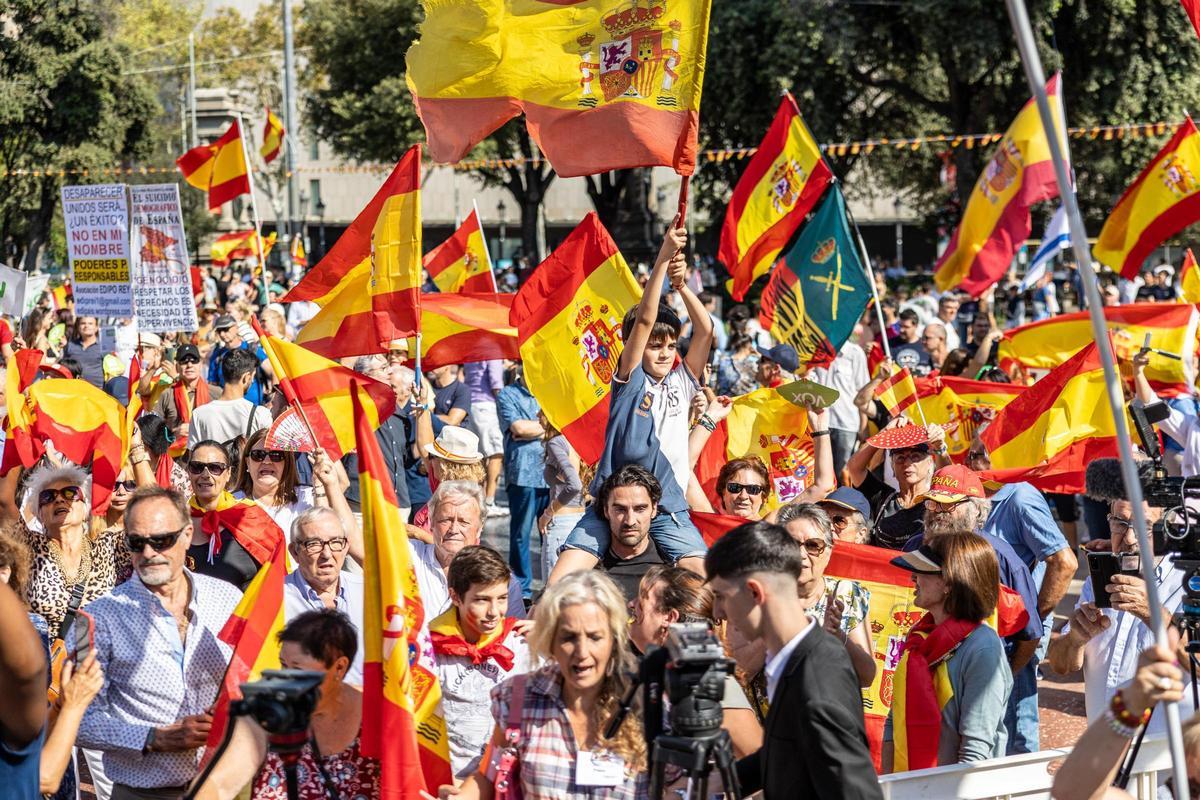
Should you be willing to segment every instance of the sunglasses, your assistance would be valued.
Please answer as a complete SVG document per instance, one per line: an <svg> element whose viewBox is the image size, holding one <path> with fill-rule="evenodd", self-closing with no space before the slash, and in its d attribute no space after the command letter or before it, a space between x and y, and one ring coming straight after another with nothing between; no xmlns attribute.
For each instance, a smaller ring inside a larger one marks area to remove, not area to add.
<svg viewBox="0 0 1200 800"><path fill-rule="evenodd" d="M757 484L743 484L735 482L730 482L725 486L728 493L735 495L744 492L750 496L757 496L761 494L765 491L765 487Z"/></svg>
<svg viewBox="0 0 1200 800"><path fill-rule="evenodd" d="M820 557L830 546L822 539L808 539L801 543L808 555L812 557Z"/></svg>
<svg viewBox="0 0 1200 800"><path fill-rule="evenodd" d="M118 489L123 489L127 492L132 492L136 489L137 485L136 481L132 480L127 480L123 481L116 481L114 485L114 491Z"/></svg>
<svg viewBox="0 0 1200 800"><path fill-rule="evenodd" d="M130 552L136 554L142 553L148 544L156 552L161 553L174 545L183 531L189 529L191 525L186 525L175 531L144 536L125 534L125 545Z"/></svg>
<svg viewBox="0 0 1200 800"><path fill-rule="evenodd" d="M204 462L192 461L187 464L187 469L190 474L194 476L200 476L206 469L212 476L218 476L226 472L228 465L224 463L216 462Z"/></svg>
<svg viewBox="0 0 1200 800"><path fill-rule="evenodd" d="M284 461L286 455L285 451L275 450L253 449L249 451L249 460L256 462L262 462L268 459L274 463L280 463Z"/></svg>
<svg viewBox="0 0 1200 800"><path fill-rule="evenodd" d="M56 501L60 496L69 503L73 502L83 497L83 490L78 486L67 486L60 489L49 488L40 491L38 497L39 507L43 507Z"/></svg>
<svg viewBox="0 0 1200 800"><path fill-rule="evenodd" d="M177 359L177 364L182 365L192 364L196 364L200 363L200 359L197 356L184 356Z"/></svg>

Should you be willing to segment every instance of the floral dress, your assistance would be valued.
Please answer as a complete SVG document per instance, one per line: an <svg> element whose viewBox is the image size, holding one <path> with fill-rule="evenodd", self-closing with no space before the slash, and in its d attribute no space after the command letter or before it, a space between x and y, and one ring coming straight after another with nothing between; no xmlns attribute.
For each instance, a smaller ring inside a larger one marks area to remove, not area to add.
<svg viewBox="0 0 1200 800"><path fill-rule="evenodd" d="M847 636L869 616L870 591L854 580L825 578L826 590L822 597L808 612L819 624L823 622L828 605L835 596L843 602L844 608L839 628L842 634Z"/></svg>
<svg viewBox="0 0 1200 800"><path fill-rule="evenodd" d="M380 796L380 762L376 759L362 755L358 737L344 751L330 755L322 755L318 766L310 741L304 745L297 768L298 800L325 800L328 796L326 789L326 776L343 800L377 800ZM269 752L265 762L255 779L251 796L256 800L287 800L286 779L283 763L275 752Z"/></svg>

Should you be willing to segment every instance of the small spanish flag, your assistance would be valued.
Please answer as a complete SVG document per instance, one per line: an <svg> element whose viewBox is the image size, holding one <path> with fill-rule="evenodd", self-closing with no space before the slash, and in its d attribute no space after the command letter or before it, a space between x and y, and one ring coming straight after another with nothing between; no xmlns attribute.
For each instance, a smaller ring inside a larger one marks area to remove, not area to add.
<svg viewBox="0 0 1200 800"><path fill-rule="evenodd" d="M422 295L421 318L422 368L432 369L449 364L458 364L500 359L520 360L521 356L518 346L517 329L510 324L509 318L514 298L514 294L478 293L428 293Z"/></svg>
<svg viewBox="0 0 1200 800"><path fill-rule="evenodd" d="M302 236L298 234L292 237L290 249L290 255L292 263L295 267L303 268L307 268L308 262Z"/></svg>
<svg viewBox="0 0 1200 800"><path fill-rule="evenodd" d="M1189 247L1186 251L1180 274L1180 286L1182 295L1181 299L1187 303L1200 303L1200 275L1197 271L1197 262L1192 251Z"/></svg>
<svg viewBox="0 0 1200 800"><path fill-rule="evenodd" d="M222 267L227 266L235 259L256 259L256 231L252 230L230 232L218 236L210 248L210 258L213 265ZM264 261L276 241L276 234L272 233L262 238L263 255Z"/></svg>
<svg viewBox="0 0 1200 800"><path fill-rule="evenodd" d="M250 182L241 133L240 122L235 121L219 139L211 144L198 146L184 153L175 163L185 179L189 184L208 193L208 208L214 212L219 211L222 204L250 191Z"/></svg>
<svg viewBox="0 0 1200 800"><path fill-rule="evenodd" d="M946 428L946 444L950 458L958 463L964 460L977 430L992 420L999 411L1026 389L1025 385L974 380L965 378L939 376L928 378L915 379L921 416L927 424L939 424Z"/></svg>
<svg viewBox="0 0 1200 800"><path fill-rule="evenodd" d="M272 163L279 155L286 135L284 126L278 116L268 107L266 111L266 119L263 134L263 142L260 149L260 153L266 163Z"/></svg>
<svg viewBox="0 0 1200 800"><path fill-rule="evenodd" d="M473 209L451 237L428 253L423 260L424 267L440 292L497 292L490 259L477 210Z"/></svg>
<svg viewBox="0 0 1200 800"><path fill-rule="evenodd" d="M914 380L909 370L893 364L890 367L890 375L877 386L874 391L875 398L883 404L891 417L897 417L905 410L917 402L918 395Z"/></svg>

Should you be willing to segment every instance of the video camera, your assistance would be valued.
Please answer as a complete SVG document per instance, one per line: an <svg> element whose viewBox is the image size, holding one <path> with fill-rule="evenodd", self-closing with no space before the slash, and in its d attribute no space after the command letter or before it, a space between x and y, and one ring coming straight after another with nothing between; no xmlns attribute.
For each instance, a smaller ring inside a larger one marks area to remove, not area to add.
<svg viewBox="0 0 1200 800"><path fill-rule="evenodd" d="M325 677L324 672L301 670L265 670L259 681L241 685L243 698L230 703L230 716L250 716L272 737L292 738L301 736L300 746L306 740L312 714L319 700L321 684Z"/></svg>

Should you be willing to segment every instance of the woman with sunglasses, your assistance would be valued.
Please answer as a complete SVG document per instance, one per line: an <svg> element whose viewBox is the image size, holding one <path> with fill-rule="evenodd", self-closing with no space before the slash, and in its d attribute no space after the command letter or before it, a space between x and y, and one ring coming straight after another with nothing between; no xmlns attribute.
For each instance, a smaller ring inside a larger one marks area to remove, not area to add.
<svg viewBox="0 0 1200 800"><path fill-rule="evenodd" d="M716 487L720 502L720 512L752 521L761 519L763 505L771 494L770 476L766 466L756 455L730 460L721 469L718 475Z"/></svg>
<svg viewBox="0 0 1200 800"><path fill-rule="evenodd" d="M186 567L195 572L224 580L242 589L252 580L261 565L269 559L283 538L282 531L266 511L251 500L234 498L226 489L231 476L230 459L224 445L208 439L197 444L192 449L187 468L193 492L189 505L193 522L191 545L187 552Z"/></svg>
<svg viewBox="0 0 1200 800"><path fill-rule="evenodd" d="M129 459L118 475L114 485L109 504L103 515L95 517L92 521L92 529L102 531L106 534L111 532L121 534L124 530L124 515L134 490L140 485L154 485L156 481L155 475L150 466L150 458L143 443L140 429L135 424L133 428Z"/></svg>

